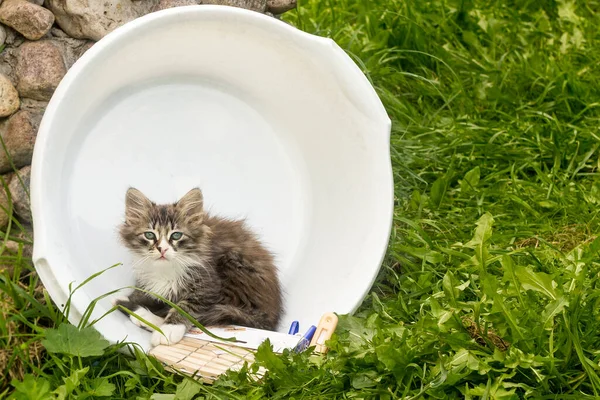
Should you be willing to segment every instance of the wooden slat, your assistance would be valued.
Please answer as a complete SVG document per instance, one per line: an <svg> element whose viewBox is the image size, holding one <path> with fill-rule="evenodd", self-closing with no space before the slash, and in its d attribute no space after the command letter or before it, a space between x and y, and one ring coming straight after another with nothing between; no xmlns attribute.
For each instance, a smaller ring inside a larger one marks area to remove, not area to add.
<svg viewBox="0 0 600 400"><path fill-rule="evenodd" d="M250 366L254 361L254 353L247 349L237 346L228 344L209 342L203 340L187 337L178 343L172 346L160 345L152 349L149 353L165 364L168 369L189 375L195 374L205 382L211 383L228 370L240 370L246 361ZM265 370L261 368L254 378L260 379L264 374Z"/></svg>

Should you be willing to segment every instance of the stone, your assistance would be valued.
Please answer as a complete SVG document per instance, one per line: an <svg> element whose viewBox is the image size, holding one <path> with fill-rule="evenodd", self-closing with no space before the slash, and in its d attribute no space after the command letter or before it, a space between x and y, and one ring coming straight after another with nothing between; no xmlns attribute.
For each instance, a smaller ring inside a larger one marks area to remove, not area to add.
<svg viewBox="0 0 600 400"><path fill-rule="evenodd" d="M11 81L12 85L16 87L17 80L14 73L16 62L16 55L17 51L13 48L7 44L3 51L0 54L0 73L6 77Z"/></svg>
<svg viewBox="0 0 600 400"><path fill-rule="evenodd" d="M25 230L16 234L14 233L20 229L11 229L11 236L15 236L16 240L8 240L5 244L5 252L2 253L3 256L10 256L14 257L18 255L21 250L21 262L23 265L19 268L21 277L25 275L31 270L25 266L32 266L31 259L33 253L32 234L26 226L24 226ZM10 276L14 276L15 266L17 259L5 260L5 264L0 264L0 271L3 271Z"/></svg>
<svg viewBox="0 0 600 400"><path fill-rule="evenodd" d="M197 5L202 4L202 2L198 0L159 0L159 1L154 10L152 11L158 11L170 8L184 6L193 5Z"/></svg>
<svg viewBox="0 0 600 400"><path fill-rule="evenodd" d="M21 101L20 110L30 111L34 114L43 114L45 109L47 106L48 102L44 101L40 101L27 98L22 98Z"/></svg>
<svg viewBox="0 0 600 400"><path fill-rule="evenodd" d="M20 243L15 241L10 240L6 242L6 249L11 253L14 255L17 255L19 251ZM32 255L33 246L30 244L25 242L26 238L22 238L25 240L22 244L22 256L25 258L30 258Z"/></svg>
<svg viewBox="0 0 600 400"><path fill-rule="evenodd" d="M6 41L7 37L7 33L5 28L1 25L0 26L0 46L4 45Z"/></svg>
<svg viewBox="0 0 600 400"><path fill-rule="evenodd" d="M9 116L14 113L19 109L20 104L19 95L17 91L9 79L4 75L0 73L0 117L5 117Z"/></svg>
<svg viewBox="0 0 600 400"><path fill-rule="evenodd" d="M151 12L157 4L159 0L145 0L141 1L123 0L101 1L63 0L46 0L46 6L54 13L57 23L61 29L74 38L83 39L89 39L97 41L118 27L136 18Z"/></svg>
<svg viewBox="0 0 600 400"><path fill-rule="evenodd" d="M17 58L16 74L18 82L17 89L22 96L38 100L49 100L59 83L66 73L66 67L61 48L50 40L45 40L36 42L27 42L20 46Z"/></svg>
<svg viewBox="0 0 600 400"><path fill-rule="evenodd" d="M278 15L293 9L297 6L297 0L267 0L267 10L272 13Z"/></svg>
<svg viewBox="0 0 600 400"><path fill-rule="evenodd" d="M48 33L54 22L54 15L48 10L36 4L23 0L5 0L0 7L0 21L14 29L30 40L38 40Z"/></svg>
<svg viewBox="0 0 600 400"><path fill-rule="evenodd" d="M247 9L264 13L267 9L268 0L160 0L153 11L159 11L165 9L182 6L208 4L232 6ZM278 0L277 3L289 3L293 1L294 6L286 9L286 11L295 7L295 1L291 0Z"/></svg>
<svg viewBox="0 0 600 400"><path fill-rule="evenodd" d="M235 7L242 8L263 13L267 10L267 0L203 0L201 4L208 4L223 5Z"/></svg>
<svg viewBox="0 0 600 400"><path fill-rule="evenodd" d="M29 193L31 170L31 166L26 166L14 174L9 184L9 189L14 211L19 218L23 221L30 223L32 222L31 218Z"/></svg>
<svg viewBox="0 0 600 400"><path fill-rule="evenodd" d="M86 52L96 43L92 41L87 41L77 49L77 59L82 56Z"/></svg>
<svg viewBox="0 0 600 400"><path fill-rule="evenodd" d="M14 29L8 26L3 26L6 32L6 36L5 43L8 46L12 46L17 47L21 45L26 39ZM6 49L6 47L4 51L5 53Z"/></svg>
<svg viewBox="0 0 600 400"><path fill-rule="evenodd" d="M68 37L70 36L60 29L56 27L52 27L50 31L51 35L51 36L61 38L70 38Z"/></svg>
<svg viewBox="0 0 600 400"><path fill-rule="evenodd" d="M68 37L59 37L55 36L52 40L61 50L65 63L67 70L86 52L95 42L84 39L76 39Z"/></svg>
<svg viewBox="0 0 600 400"><path fill-rule="evenodd" d="M0 187L0 229L5 229L7 226L10 218L8 213L9 211L9 203L5 191L3 187ZM5 180L6 182L6 177L3 177Z"/></svg>
<svg viewBox="0 0 600 400"><path fill-rule="evenodd" d="M1 133L7 152L2 148L0 151L0 173L4 173L12 171L16 168L21 168L25 166L30 165L33 153L34 145L42 114L21 110L10 117L6 123L4 129Z"/></svg>

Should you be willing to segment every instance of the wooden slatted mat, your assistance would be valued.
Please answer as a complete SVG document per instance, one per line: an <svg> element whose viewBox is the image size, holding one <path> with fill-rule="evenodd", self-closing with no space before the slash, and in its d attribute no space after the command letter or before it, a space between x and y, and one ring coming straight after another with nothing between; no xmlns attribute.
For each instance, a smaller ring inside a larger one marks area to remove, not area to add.
<svg viewBox="0 0 600 400"><path fill-rule="evenodd" d="M337 316L332 313L326 313L322 317L317 328L311 326L314 336L311 341L300 336L233 325L222 327L206 327L212 334L225 339L235 338L236 342L219 340L196 328L192 328L179 343L170 346L162 345L156 346L148 353L155 357L172 370L201 378L207 383L211 383L228 370L240 370L246 362L250 366L254 361L254 351L268 338L275 352L280 353L285 349L302 349L308 346L309 342L319 352L326 352L325 341L329 339L337 324ZM262 368L253 376L259 380L266 371ZM298 346L304 342L305 347Z"/></svg>
<svg viewBox="0 0 600 400"><path fill-rule="evenodd" d="M254 360L254 352L263 341L268 338L273 346L273 350L280 353L285 348L293 348L299 341L299 337L282 333L238 326L226 326L224 327L207 327L213 334L226 339L235 338L238 342L223 341L209 336L197 328L192 328L179 343L170 346L160 345L152 349L149 353L165 364L168 368L185 374L199 376L206 382L212 382L228 370L240 370L245 363L252 364ZM264 370L259 370L255 378L259 379L264 374Z"/></svg>
<svg viewBox="0 0 600 400"><path fill-rule="evenodd" d="M254 356L253 351L245 348L228 344L210 342L195 338L185 337L180 342L172 346L160 345L152 349L149 353L154 356L172 370L189 375L196 375L202 378L206 383L211 383L228 370L240 370L246 362L250 365L254 362ZM259 371L257 378L259 378L263 375L263 371Z"/></svg>

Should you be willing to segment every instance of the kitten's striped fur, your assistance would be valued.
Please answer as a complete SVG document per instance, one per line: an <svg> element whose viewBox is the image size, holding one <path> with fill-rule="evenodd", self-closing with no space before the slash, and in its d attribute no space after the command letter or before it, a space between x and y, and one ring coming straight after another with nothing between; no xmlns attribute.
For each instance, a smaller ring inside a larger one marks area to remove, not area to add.
<svg viewBox="0 0 600 400"><path fill-rule="evenodd" d="M127 191L125 221L119 229L122 241L136 257L133 267L138 287L153 292L174 302L204 325L240 324L244 326L274 330L278 324L282 310L281 292L273 257L242 222L215 217L206 214L203 208L203 197L200 189L193 189L175 204L156 205L137 189L132 188ZM152 339L153 346L160 343L169 344L179 341L192 324L163 302L140 291L136 291L126 299L120 299L115 302L142 316L149 321L160 326L165 335L155 332ZM136 325L141 326L137 319L131 318Z"/></svg>

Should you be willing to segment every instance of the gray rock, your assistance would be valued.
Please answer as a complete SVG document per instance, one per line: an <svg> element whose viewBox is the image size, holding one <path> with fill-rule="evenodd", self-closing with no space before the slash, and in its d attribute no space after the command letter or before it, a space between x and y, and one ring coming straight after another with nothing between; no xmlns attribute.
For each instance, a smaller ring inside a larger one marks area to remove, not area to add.
<svg viewBox="0 0 600 400"><path fill-rule="evenodd" d="M267 0L203 0L202 3L207 4L224 5L247 9L263 13L267 10Z"/></svg>
<svg viewBox="0 0 600 400"><path fill-rule="evenodd" d="M269 0L160 0L153 11L157 11L169 8L192 5L212 4L217 5L223 5L237 7L265 13L266 9L267 11ZM284 4L286 5L293 1L294 6L286 8L285 11L295 7L296 2L293 0L272 0L276 8L279 3L281 8L285 8Z"/></svg>
<svg viewBox="0 0 600 400"><path fill-rule="evenodd" d="M123 0L101 1L61 0L47 0L46 5L54 14L57 22L61 29L72 37L82 39L86 38L97 41L116 28L138 17L146 14L152 11L158 2L158 0L147 0L139 1Z"/></svg>
<svg viewBox="0 0 600 400"><path fill-rule="evenodd" d="M30 201L29 194L31 168L30 166L26 166L14 174L9 184L9 189L14 210L17 216L24 222L31 223Z"/></svg>
<svg viewBox="0 0 600 400"><path fill-rule="evenodd" d="M0 74L4 75L11 81L12 85L16 87L17 80L14 71L16 63L16 50L7 44L3 51L0 54Z"/></svg>
<svg viewBox="0 0 600 400"><path fill-rule="evenodd" d="M56 27L52 27L50 31L51 35L51 36L55 37L64 38L69 38L69 35L60 29Z"/></svg>
<svg viewBox="0 0 600 400"><path fill-rule="evenodd" d="M19 243L15 241L10 240L6 242L6 250L13 254L17 254L20 246L19 247Z"/></svg>
<svg viewBox="0 0 600 400"><path fill-rule="evenodd" d="M4 45L6 41L7 37L7 33L5 29L1 24L0 26L0 46Z"/></svg>
<svg viewBox="0 0 600 400"><path fill-rule="evenodd" d="M75 55L77 60L80 57L92 47L96 43L92 41L86 41L85 43L80 46L76 49L76 53Z"/></svg>
<svg viewBox="0 0 600 400"><path fill-rule="evenodd" d="M278 15L276 14L281 14L297 7L297 0L267 0L267 10L272 13Z"/></svg>
<svg viewBox="0 0 600 400"><path fill-rule="evenodd" d="M17 255L19 251L20 243L15 241L10 240L6 242L6 249L11 253L14 255ZM23 249L22 250L22 256L26 258L30 258L32 255L33 246L30 243L24 242L22 244ZM23 236L25 235L21 235L19 236Z"/></svg>
<svg viewBox="0 0 600 400"><path fill-rule="evenodd" d="M72 38L68 37L54 37L52 40L61 50L66 67L68 69L74 64L76 60L80 58L95 42L84 39L76 39Z"/></svg>
<svg viewBox="0 0 600 400"><path fill-rule="evenodd" d="M20 250L22 258L21 261L31 266L31 259L33 250L32 237L32 233L30 233L28 227L24 225L25 231L14 234L17 229L11 230L11 236L15 236L19 241L10 240L6 242L5 251L1 254L4 256L17 256ZM13 261L5 261L6 264L0 264L0 271L3 271L11 276L14 276L15 264L16 259ZM27 274L29 270L27 267L20 270L21 276Z"/></svg>
<svg viewBox="0 0 600 400"><path fill-rule="evenodd" d="M7 227L9 219L10 219L9 215L10 209L8 199L6 195L5 189L3 187L0 182L0 229L3 229ZM4 176L3 178L6 184L11 176Z"/></svg>
<svg viewBox="0 0 600 400"><path fill-rule="evenodd" d="M50 29L54 22L54 15L48 10L40 6L24 0L5 0L0 7L0 22L1 22L13 28L24 36L30 40L37 40L44 36Z"/></svg>
<svg viewBox="0 0 600 400"><path fill-rule="evenodd" d="M48 102L46 101L40 101L26 98L22 98L21 101L20 110L29 111L33 113L34 114L43 114L44 111L47 106Z"/></svg>
<svg viewBox="0 0 600 400"><path fill-rule="evenodd" d="M21 45L26 39L14 29L8 26L4 26L5 32L6 30L6 35L5 44L7 45L16 47Z"/></svg>
<svg viewBox="0 0 600 400"><path fill-rule="evenodd" d="M17 91L9 79L4 75L0 73L0 117L6 117L16 112L19 108L20 103L19 96Z"/></svg>
<svg viewBox="0 0 600 400"><path fill-rule="evenodd" d="M70 68L76 60L96 42L87 40L75 39L69 37L57 29L52 29L49 34L49 38L42 40L36 43L42 43L49 42L54 45L62 56L64 62L65 70ZM19 81L17 74L17 70L18 60L21 59L21 48L14 45L8 45L0 55L0 74L5 74L17 89L21 89L18 85ZM63 69L60 64L60 57L50 57L57 62L60 74ZM43 97L44 102L48 100L49 96L35 96L38 98ZM25 98L21 92L21 104ZM51 49L51 54L56 53L56 50ZM7 29L14 32L11 27Z"/></svg>
<svg viewBox="0 0 600 400"><path fill-rule="evenodd" d="M16 74L18 82L17 89L22 96L38 100L49 100L59 83L66 73L66 67L61 48L50 40L45 40L36 42L29 42L20 46L17 58Z"/></svg>
<svg viewBox="0 0 600 400"><path fill-rule="evenodd" d="M158 11L170 8L184 6L193 5L197 5L202 4L202 0L159 0L158 4L156 6L153 11Z"/></svg>
<svg viewBox="0 0 600 400"><path fill-rule="evenodd" d="M42 114L21 110L10 117L6 123L2 132L0 133L6 147L6 151L0 147L0 173L6 173L25 166L30 165L33 153L34 145Z"/></svg>

